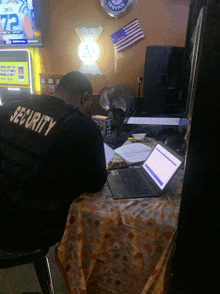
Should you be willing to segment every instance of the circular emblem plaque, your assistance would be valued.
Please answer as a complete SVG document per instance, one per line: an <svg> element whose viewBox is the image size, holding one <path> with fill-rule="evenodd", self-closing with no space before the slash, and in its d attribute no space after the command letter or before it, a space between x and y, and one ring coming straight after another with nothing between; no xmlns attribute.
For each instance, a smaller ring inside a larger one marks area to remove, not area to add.
<svg viewBox="0 0 220 294"><path fill-rule="evenodd" d="M132 9L134 4L135 0L101 0L101 4L107 14L113 17L121 17L123 16Z"/></svg>

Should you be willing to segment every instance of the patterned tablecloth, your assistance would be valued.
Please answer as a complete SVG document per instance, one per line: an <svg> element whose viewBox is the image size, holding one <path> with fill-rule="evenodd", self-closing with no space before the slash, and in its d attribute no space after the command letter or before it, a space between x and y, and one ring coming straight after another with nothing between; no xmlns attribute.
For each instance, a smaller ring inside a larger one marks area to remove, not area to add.
<svg viewBox="0 0 220 294"><path fill-rule="evenodd" d="M157 294L162 293L157 284L164 273L164 270L177 226L180 205L182 185L184 170L180 169L168 186L164 194L159 198L151 198L127 200L114 200L112 196L107 183L100 192L94 194L84 193L71 204L63 237L56 250L55 255L56 262L65 280L69 293L76 294L80 293L87 294L95 293L104 294L123 294L127 293L132 294ZM118 156L114 156L113 163L123 161ZM152 145L156 143L153 140Z"/></svg>

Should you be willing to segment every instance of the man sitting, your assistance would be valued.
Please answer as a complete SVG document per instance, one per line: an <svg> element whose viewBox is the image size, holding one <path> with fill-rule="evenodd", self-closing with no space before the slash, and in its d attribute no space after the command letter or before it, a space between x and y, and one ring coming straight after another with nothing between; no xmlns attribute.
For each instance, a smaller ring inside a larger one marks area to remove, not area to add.
<svg viewBox="0 0 220 294"><path fill-rule="evenodd" d="M6 105L0 107L1 164L0 216L0 248L14 250L33 249L53 245L61 239L63 234L70 204L84 192L96 193L102 188L106 181L107 174L102 135L96 123L81 113L73 102L81 100L84 95L92 94L92 86L86 77L78 72L70 72L61 79L54 96L42 95L33 95L33 98Z"/></svg>

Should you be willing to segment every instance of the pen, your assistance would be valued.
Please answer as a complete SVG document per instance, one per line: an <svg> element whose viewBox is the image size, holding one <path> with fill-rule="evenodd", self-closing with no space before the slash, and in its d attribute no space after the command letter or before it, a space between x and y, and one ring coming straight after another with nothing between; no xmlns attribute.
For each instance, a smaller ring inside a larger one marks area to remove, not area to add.
<svg viewBox="0 0 220 294"><path fill-rule="evenodd" d="M141 165L144 161L140 161L142 162L129 163L131 164L124 165L120 167L114 167L107 169L109 170L122 169L130 167L128 166L133 166L137 165L137 166Z"/></svg>
<svg viewBox="0 0 220 294"><path fill-rule="evenodd" d="M128 140L132 143L140 142L143 143L149 143L152 142L148 139L147 138L141 139L136 138L128 137Z"/></svg>
<svg viewBox="0 0 220 294"><path fill-rule="evenodd" d="M140 139L132 137L128 137L128 141L129 140L141 141L143 139Z"/></svg>

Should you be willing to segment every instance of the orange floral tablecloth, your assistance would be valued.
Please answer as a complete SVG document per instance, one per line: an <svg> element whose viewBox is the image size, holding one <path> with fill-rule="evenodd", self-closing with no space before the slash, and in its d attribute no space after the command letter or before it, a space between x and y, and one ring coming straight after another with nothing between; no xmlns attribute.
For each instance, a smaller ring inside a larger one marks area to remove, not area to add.
<svg viewBox="0 0 220 294"><path fill-rule="evenodd" d="M76 294L83 293L116 294L143 294L162 293L162 290L158 290L157 280L158 282L164 274L164 268L171 249L174 234L176 231L179 212L184 171L181 168L168 186L164 194L159 198L151 198L127 200L114 200L112 196L107 183L100 192L94 194L84 193L71 204L67 220L65 231L61 241L55 251L55 260L65 280L69 293ZM113 161L121 161L117 156Z"/></svg>

